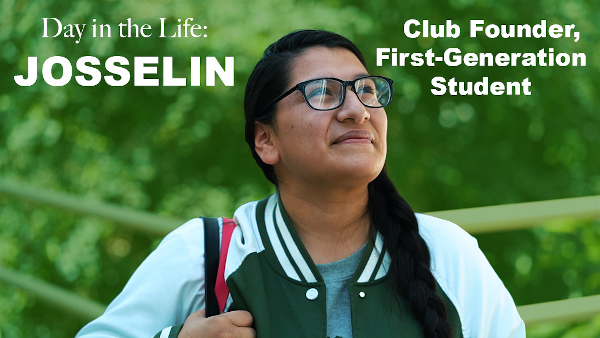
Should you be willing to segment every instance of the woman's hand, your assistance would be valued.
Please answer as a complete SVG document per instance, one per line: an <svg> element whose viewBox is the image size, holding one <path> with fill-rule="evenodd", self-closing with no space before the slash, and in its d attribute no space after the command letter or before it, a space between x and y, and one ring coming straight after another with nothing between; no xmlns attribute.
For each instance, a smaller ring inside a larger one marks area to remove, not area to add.
<svg viewBox="0 0 600 338"><path fill-rule="evenodd" d="M191 314L186 320L181 330L178 335L178 338L208 338L229 337L252 338L256 337L256 331L252 328L253 318L250 312L240 310L228 312L207 318L205 316L205 310L200 310Z"/></svg>

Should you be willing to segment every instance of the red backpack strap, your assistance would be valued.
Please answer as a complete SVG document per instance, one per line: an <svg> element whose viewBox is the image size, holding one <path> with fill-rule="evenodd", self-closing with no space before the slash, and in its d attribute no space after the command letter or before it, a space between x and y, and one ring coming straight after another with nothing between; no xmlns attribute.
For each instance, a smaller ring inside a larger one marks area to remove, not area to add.
<svg viewBox="0 0 600 338"><path fill-rule="evenodd" d="M225 280L225 267L227 255L233 232L236 226L234 219L222 218L223 223L220 255L216 283L214 288L219 306L220 311L223 312L229 295L229 290Z"/></svg>

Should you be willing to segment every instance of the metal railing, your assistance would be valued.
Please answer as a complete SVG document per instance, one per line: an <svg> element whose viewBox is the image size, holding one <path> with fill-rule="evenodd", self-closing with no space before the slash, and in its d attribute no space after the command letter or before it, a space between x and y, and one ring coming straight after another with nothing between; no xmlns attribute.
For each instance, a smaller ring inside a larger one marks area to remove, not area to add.
<svg viewBox="0 0 600 338"><path fill-rule="evenodd" d="M163 217L147 212L139 211L110 204L99 202L90 201L78 196L66 193L36 188L26 185L3 181L0 181L0 193L2 193L59 208L85 215L92 215L100 217L140 231L155 235L164 236L184 223L180 220Z"/></svg>
<svg viewBox="0 0 600 338"><path fill-rule="evenodd" d="M552 219L571 217L581 219L595 219L600 218L600 196L582 197L523 203L471 208L445 211L429 212L429 215L444 219L460 225L463 229L471 234L514 230L534 227L542 222Z"/></svg>
<svg viewBox="0 0 600 338"><path fill-rule="evenodd" d="M97 302L78 295L72 292L28 276L0 266L0 280L18 287L34 294L36 298L82 318L88 320L92 320L98 317L105 311L106 305Z"/></svg>
<svg viewBox="0 0 600 338"><path fill-rule="evenodd" d="M433 216L445 219L461 225L469 233L478 233L513 230L533 227L546 220L567 217L596 219L600 217L600 196L584 197L464 209L427 213ZM148 212L138 211L104 203L88 201L70 194L35 188L25 185L0 181L0 192L12 196L87 215L93 215L104 218L140 231L157 235L164 235L181 225L185 221L158 216ZM2 267L0 267L0 280L14 285L33 293L37 297L56 306L89 320L95 318L104 312L105 306L81 296L47 283ZM587 319L600 314L600 295L591 296L520 306L518 310L522 318L527 325L553 321L560 321L564 322Z"/></svg>

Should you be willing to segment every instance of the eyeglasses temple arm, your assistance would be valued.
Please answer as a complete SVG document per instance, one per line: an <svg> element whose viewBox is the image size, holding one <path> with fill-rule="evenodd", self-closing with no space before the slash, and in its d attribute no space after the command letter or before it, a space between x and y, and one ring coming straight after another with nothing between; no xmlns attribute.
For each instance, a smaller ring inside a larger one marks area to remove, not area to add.
<svg viewBox="0 0 600 338"><path fill-rule="evenodd" d="M275 104L283 99L288 96L296 90L299 89L299 85L296 85L286 92L282 94L267 105L263 110L263 112L268 110L269 109Z"/></svg>

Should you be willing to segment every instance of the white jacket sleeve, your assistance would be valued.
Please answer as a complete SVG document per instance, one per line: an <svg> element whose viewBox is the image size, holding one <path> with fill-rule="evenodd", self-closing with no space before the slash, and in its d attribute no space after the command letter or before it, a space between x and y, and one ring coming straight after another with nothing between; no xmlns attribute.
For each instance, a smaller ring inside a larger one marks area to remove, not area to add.
<svg viewBox="0 0 600 338"><path fill-rule="evenodd" d="M156 250L150 254L135 272L122 291L110 304L103 315L88 324L80 330L76 337L95 338L121 337L134 338L151 338L158 332L169 326L182 324L192 312L204 308L204 235L202 219L192 219L165 237Z"/></svg>
<svg viewBox="0 0 600 338"><path fill-rule="evenodd" d="M525 326L517 311L514 301L506 288L478 246L476 239L453 223L425 215L417 215L421 234L428 244L432 257L431 268L437 282L455 306L460 318L464 338L516 338L525 337Z"/></svg>

